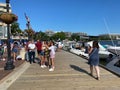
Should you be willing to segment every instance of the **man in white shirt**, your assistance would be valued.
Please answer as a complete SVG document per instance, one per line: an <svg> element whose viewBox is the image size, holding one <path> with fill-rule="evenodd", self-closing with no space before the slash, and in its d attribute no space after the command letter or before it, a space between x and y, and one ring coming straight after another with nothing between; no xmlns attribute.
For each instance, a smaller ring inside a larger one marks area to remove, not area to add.
<svg viewBox="0 0 120 90"><path fill-rule="evenodd" d="M33 40L32 39L28 45L28 52L30 64L33 62L34 64L35 62L35 52L36 46Z"/></svg>

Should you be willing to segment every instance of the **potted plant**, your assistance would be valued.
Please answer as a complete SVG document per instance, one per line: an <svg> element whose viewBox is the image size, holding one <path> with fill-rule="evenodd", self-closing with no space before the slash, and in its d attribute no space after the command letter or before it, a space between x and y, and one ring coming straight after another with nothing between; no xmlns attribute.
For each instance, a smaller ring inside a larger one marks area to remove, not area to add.
<svg viewBox="0 0 120 90"><path fill-rule="evenodd" d="M14 22L15 20L16 22L18 18L15 14L6 12L5 13L1 13L0 16L0 20L7 24L10 24Z"/></svg>

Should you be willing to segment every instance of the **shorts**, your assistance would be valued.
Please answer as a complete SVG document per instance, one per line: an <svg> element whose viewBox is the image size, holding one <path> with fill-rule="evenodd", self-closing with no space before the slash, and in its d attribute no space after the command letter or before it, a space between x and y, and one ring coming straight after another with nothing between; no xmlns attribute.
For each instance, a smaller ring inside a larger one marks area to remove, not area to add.
<svg viewBox="0 0 120 90"><path fill-rule="evenodd" d="M46 55L45 54L44 51L41 51L40 54L42 56Z"/></svg>
<svg viewBox="0 0 120 90"><path fill-rule="evenodd" d="M18 49L14 48L13 47L12 52L17 53L18 51Z"/></svg>
<svg viewBox="0 0 120 90"><path fill-rule="evenodd" d="M37 50L37 53L40 54L42 50Z"/></svg>

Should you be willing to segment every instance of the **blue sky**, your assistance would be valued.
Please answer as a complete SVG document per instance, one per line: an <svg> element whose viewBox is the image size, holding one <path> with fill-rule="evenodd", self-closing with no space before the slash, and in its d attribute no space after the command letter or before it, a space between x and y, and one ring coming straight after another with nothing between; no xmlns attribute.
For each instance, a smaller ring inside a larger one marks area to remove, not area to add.
<svg viewBox="0 0 120 90"><path fill-rule="evenodd" d="M43 32L47 30L59 31L72 32L84 32L88 34L89 35L96 35L108 33L116 33L120 34L120 0L10 0L10 3L12 7L12 12L16 14L18 17L18 23L20 24L20 28L23 30L27 28L26 25L26 20L24 14L25 12L30 19L31 23L31 27L36 31L43 31ZM0 0L0 2L5 2L5 0Z"/></svg>

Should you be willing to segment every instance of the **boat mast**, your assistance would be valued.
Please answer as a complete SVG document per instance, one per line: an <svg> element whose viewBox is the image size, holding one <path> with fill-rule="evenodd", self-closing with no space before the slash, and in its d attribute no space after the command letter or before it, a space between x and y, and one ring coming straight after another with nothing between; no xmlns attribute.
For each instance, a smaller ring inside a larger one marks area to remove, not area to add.
<svg viewBox="0 0 120 90"><path fill-rule="evenodd" d="M106 19L104 17L104 23L107 30L110 38L112 42L113 46L115 46L115 51L118 56L116 49L116 45L114 43L110 34L110 30L107 23Z"/></svg>

